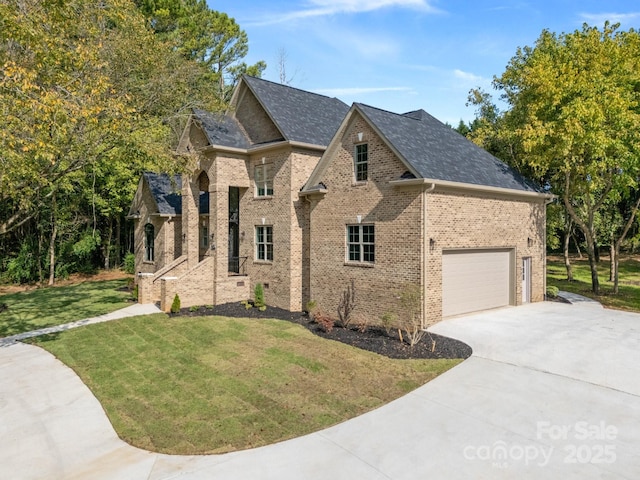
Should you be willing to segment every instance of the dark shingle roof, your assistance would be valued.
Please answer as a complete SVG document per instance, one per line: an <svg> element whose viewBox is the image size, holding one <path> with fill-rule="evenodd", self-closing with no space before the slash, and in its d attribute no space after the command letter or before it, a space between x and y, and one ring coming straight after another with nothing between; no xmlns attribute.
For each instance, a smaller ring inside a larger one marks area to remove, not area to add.
<svg viewBox="0 0 640 480"><path fill-rule="evenodd" d="M371 121L387 140L404 158L422 178L464 183L535 192L542 192L541 188L525 178L516 171L489 153L468 140L451 128L433 117L423 110L418 110L401 115L357 103L357 108Z"/></svg>
<svg viewBox="0 0 640 480"><path fill-rule="evenodd" d="M243 76L244 80L262 104L287 140L325 146L328 145L349 110L349 106L336 98L332 98L249 76Z"/></svg>
<svg viewBox="0 0 640 480"><path fill-rule="evenodd" d="M144 172L143 176L158 207L158 214L177 215L181 214L181 178L179 174L172 177L167 174L159 174L148 172Z"/></svg>
<svg viewBox="0 0 640 480"><path fill-rule="evenodd" d="M199 122L211 145L218 145L239 148L248 148L250 144L243 131L235 119L228 115L221 114L217 115L198 109L193 109L194 118Z"/></svg>
<svg viewBox="0 0 640 480"><path fill-rule="evenodd" d="M158 207L158 213L162 215L181 215L182 205L181 188L182 184L180 175L175 175L172 177L167 174L159 174L148 172L144 172L143 176ZM209 214L209 192L202 192L199 197L199 213L204 214Z"/></svg>

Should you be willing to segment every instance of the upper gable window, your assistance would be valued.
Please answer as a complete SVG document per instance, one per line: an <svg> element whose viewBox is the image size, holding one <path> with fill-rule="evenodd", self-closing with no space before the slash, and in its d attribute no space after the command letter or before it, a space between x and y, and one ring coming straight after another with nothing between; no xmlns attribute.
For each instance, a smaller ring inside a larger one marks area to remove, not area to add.
<svg viewBox="0 0 640 480"><path fill-rule="evenodd" d="M260 197L271 196L273 195L273 173L272 164L264 164L255 166L254 177L256 189L256 196Z"/></svg>
<svg viewBox="0 0 640 480"><path fill-rule="evenodd" d="M363 182L368 180L368 144L362 144L356 145L355 150L354 173L356 182Z"/></svg>

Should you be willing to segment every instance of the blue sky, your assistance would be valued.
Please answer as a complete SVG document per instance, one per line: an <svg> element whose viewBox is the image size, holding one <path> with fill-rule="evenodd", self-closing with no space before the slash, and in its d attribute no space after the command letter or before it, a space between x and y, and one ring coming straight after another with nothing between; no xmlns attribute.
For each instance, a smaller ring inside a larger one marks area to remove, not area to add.
<svg viewBox="0 0 640 480"><path fill-rule="evenodd" d="M533 45L544 28L558 33L579 30L584 22L602 28L605 20L620 22L623 29L640 28L640 2L636 0L539 0L535 1L501 0L252 0L208 0L210 7L232 16L248 34L250 46L247 63L266 60L268 67L262 78L279 82L279 52L286 52L286 73L291 86L339 98L347 103L360 102L399 113L422 108L442 121L457 125L460 119L468 121L474 118L474 108L465 106L469 89L478 86L490 92L492 76L501 74L519 46Z"/></svg>

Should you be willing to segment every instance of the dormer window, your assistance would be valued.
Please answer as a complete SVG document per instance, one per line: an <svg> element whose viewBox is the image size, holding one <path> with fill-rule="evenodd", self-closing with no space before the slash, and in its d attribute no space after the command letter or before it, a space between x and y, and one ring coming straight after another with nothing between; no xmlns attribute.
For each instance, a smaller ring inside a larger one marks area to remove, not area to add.
<svg viewBox="0 0 640 480"><path fill-rule="evenodd" d="M262 164L256 166L254 172L254 178L256 189L256 196L259 197L273 196L273 179L272 164Z"/></svg>
<svg viewBox="0 0 640 480"><path fill-rule="evenodd" d="M368 180L368 144L363 144L356 145L355 150L354 173L356 182L364 182Z"/></svg>

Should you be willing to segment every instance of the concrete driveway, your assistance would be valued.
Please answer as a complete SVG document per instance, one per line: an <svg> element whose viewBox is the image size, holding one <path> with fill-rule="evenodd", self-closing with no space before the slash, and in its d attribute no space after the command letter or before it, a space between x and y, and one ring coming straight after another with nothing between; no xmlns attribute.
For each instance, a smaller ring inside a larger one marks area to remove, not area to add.
<svg viewBox="0 0 640 480"><path fill-rule="evenodd" d="M169 456L142 451L119 441L96 399L70 370L41 349L21 344L0 348L0 478L15 479L272 479L493 479L500 478L579 479L640 478L640 315L602 309L598 306L540 303L457 318L437 324L432 331L464 340L474 348L473 357L412 393L372 412L329 429L287 442L247 451L215 456Z"/></svg>

